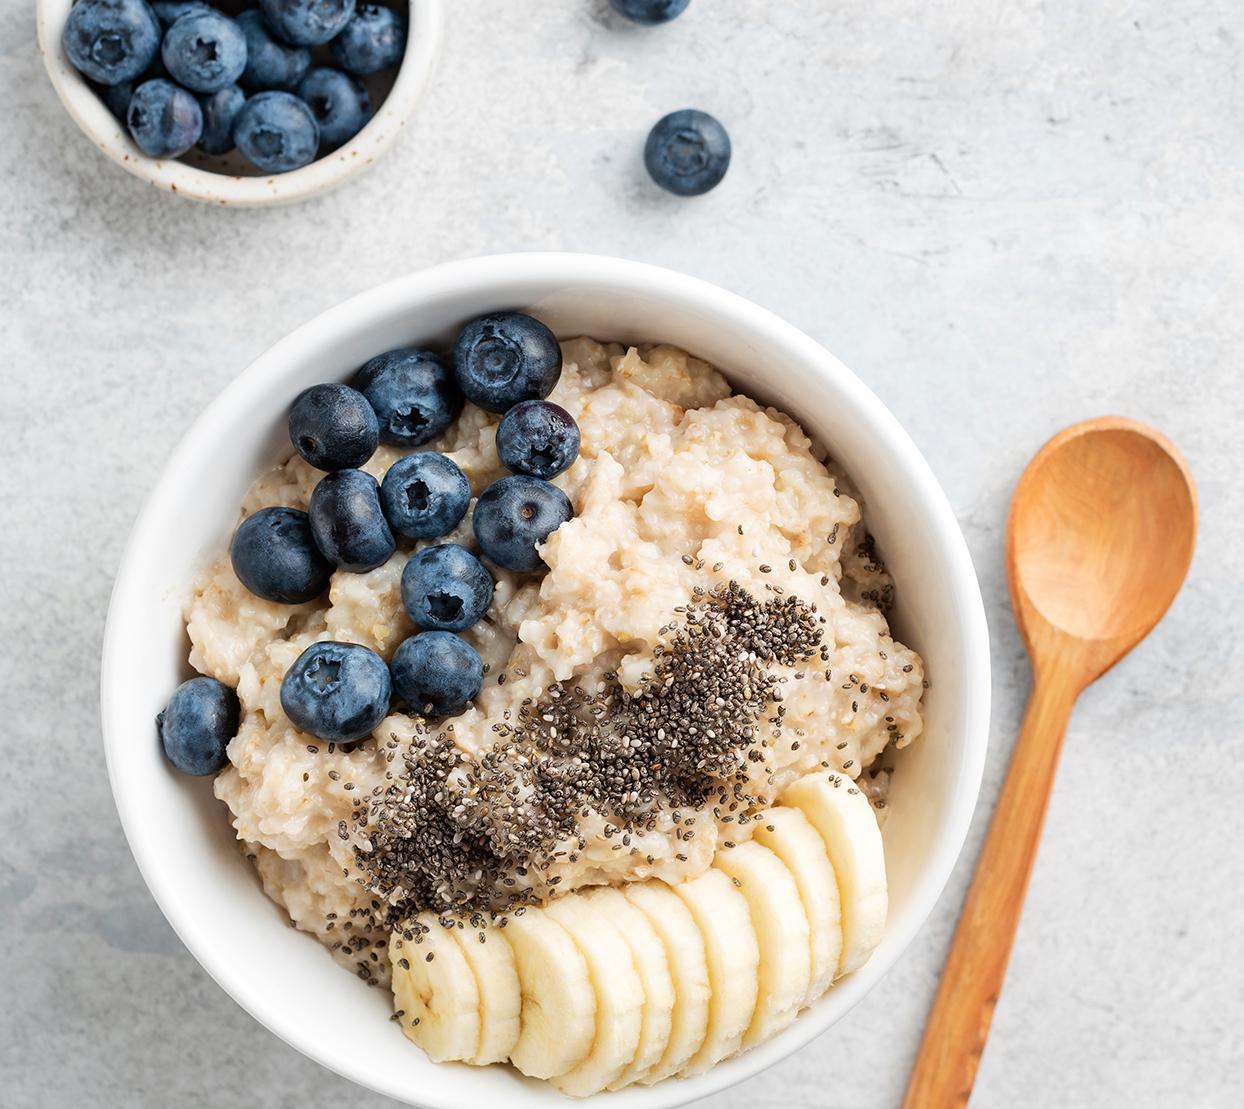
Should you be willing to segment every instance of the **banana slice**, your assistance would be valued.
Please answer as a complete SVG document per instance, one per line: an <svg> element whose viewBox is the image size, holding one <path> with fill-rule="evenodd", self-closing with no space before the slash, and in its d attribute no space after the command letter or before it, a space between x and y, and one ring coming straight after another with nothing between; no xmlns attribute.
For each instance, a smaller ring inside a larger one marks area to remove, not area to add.
<svg viewBox="0 0 1244 1109"><path fill-rule="evenodd" d="M479 1008L481 1028L478 1049L467 1061L475 1065L507 1061L518 1040L520 1029L521 995L515 957L503 930L495 927L471 927L468 923L464 928L452 930L474 976L479 995Z"/></svg>
<svg viewBox="0 0 1244 1109"><path fill-rule="evenodd" d="M810 929L798 888L791 873L774 853L760 844L749 841L718 852L713 865L728 876L746 899L759 947L758 993L754 1013L741 1043L745 1049L774 1036L793 1022L808 993L811 971Z"/></svg>
<svg viewBox="0 0 1244 1109"><path fill-rule="evenodd" d="M520 1072L531 1077L549 1079L570 1071L587 1056L592 1047L596 1026L596 1001L585 960L567 931L542 909L529 907L525 912L510 917L504 931L513 953L521 992L520 1032L509 1059Z"/></svg>
<svg viewBox="0 0 1244 1109"><path fill-rule="evenodd" d="M811 978L804 1004L811 1004L827 990L837 973L842 951L841 910L836 876L823 839L798 809L779 806L762 813L756 820L753 840L771 850L786 866L795 880L810 927L811 949Z"/></svg>
<svg viewBox="0 0 1244 1109"><path fill-rule="evenodd" d="M629 946L644 994L639 1040L633 1060L609 1086L609 1090L617 1090L635 1081L654 1067L663 1056L670 1039L675 992L664 943L646 916L617 889L602 888L585 895L592 906L604 913L617 927Z"/></svg>
<svg viewBox="0 0 1244 1109"><path fill-rule="evenodd" d="M705 945L694 918L682 899L663 882L656 880L622 886L622 892L626 899L642 913L662 941L674 987L674 1001L668 1042L660 1058L647 1073L637 1075L635 1080L648 1086L678 1072L703 1045L708 1027L711 991Z"/></svg>
<svg viewBox="0 0 1244 1109"><path fill-rule="evenodd" d="M751 1022L757 999L758 987L759 947L745 898L721 870L711 869L693 880L671 887L689 908L704 941L711 991L708 1025L704 1042L679 1073L685 1076L702 1073L727 1056L737 1051Z"/></svg>
<svg viewBox="0 0 1244 1109"><path fill-rule="evenodd" d="M888 897L883 843L871 804L861 790L845 775L818 772L802 778L787 789L782 799L784 804L799 808L823 838L837 879L841 904L843 945L838 974L848 974L863 964L881 939L888 910Z"/></svg>
<svg viewBox="0 0 1244 1109"><path fill-rule="evenodd" d="M414 940L405 940L401 931L395 931L389 944L395 1009L403 1014L399 1019L403 1032L436 1062L467 1060L477 1053L480 1041L479 992L470 967L451 931L441 926L432 914L423 913L413 921Z"/></svg>
<svg viewBox="0 0 1244 1109"><path fill-rule="evenodd" d="M637 1055L642 1027L644 991L630 947L615 923L585 896L571 895L551 902L544 911L565 929L574 941L585 961L596 1000L595 1036L588 1056L572 1069L552 1079L554 1085L569 1096L584 1097L599 1092L618 1080Z"/></svg>

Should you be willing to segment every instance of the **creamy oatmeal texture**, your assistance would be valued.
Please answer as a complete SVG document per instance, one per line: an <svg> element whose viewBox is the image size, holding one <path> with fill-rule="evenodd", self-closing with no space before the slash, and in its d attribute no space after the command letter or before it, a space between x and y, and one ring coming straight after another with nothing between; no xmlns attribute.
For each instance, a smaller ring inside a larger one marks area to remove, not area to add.
<svg viewBox="0 0 1244 1109"><path fill-rule="evenodd" d="M758 598L795 595L824 616L824 650L787 677L781 738L763 750L754 785L763 800L821 764L857 777L890 743L903 747L921 733L922 660L891 637L878 601L888 602L890 583L862 532L859 500L792 419L736 394L712 367L668 346L633 349L578 338L563 344L565 368L552 397L576 418L582 433L581 457L554 481L572 500L577 515L551 536L543 552L549 569L542 577L495 570L496 594L486 618L463 634L479 651L489 671L477 703L451 722L457 746L475 756L495 742L494 724L529 697L537 701L552 682L573 681L590 688L612 670L630 688L653 668L653 651L678 608L701 590L734 581ZM281 677L309 643L330 639L366 645L387 658L414 630L402 606L399 584L404 563L421 543L403 545L388 563L366 574L334 573L328 597L298 606L273 605L247 592L223 555L197 581L186 611L194 667L237 689L244 719L215 787L270 896L363 978L386 982L388 930L377 919L378 902L356 881L354 803L384 781L384 744L373 739L343 750L297 731L280 710ZM539 893L555 878L562 892L584 884L616 883L653 876L676 882L706 869L721 838L744 839L746 831L718 823L710 812L699 815L695 840L681 842L669 813L634 838L635 852L615 850L601 819L584 821L579 830L587 844L574 859L522 878ZM493 444L497 417L468 404L453 428L427 447L447 453L465 472L476 496L504 473ZM320 473L298 457L259 478L245 499L244 513L275 504L305 509ZM417 721L394 713L375 732L381 739L410 737ZM363 468L378 478L402 452L383 446ZM454 533L439 540L474 546L469 515Z"/></svg>

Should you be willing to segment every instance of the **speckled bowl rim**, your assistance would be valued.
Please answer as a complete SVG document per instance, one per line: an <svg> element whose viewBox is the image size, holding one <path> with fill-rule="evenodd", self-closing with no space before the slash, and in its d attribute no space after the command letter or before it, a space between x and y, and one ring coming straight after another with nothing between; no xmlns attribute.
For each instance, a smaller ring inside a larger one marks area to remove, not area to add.
<svg viewBox="0 0 1244 1109"><path fill-rule="evenodd" d="M371 121L346 145L306 166L284 174L248 177L213 172L173 160L151 158L140 151L124 128L66 56L60 40L73 0L37 0L36 16L38 40L45 67L60 100L81 131L114 162L133 175L178 196L223 206L253 207L294 203L328 192L371 167L394 143L416 106L432 75L442 42L445 0L409 0L410 28L406 50L393 87Z"/></svg>

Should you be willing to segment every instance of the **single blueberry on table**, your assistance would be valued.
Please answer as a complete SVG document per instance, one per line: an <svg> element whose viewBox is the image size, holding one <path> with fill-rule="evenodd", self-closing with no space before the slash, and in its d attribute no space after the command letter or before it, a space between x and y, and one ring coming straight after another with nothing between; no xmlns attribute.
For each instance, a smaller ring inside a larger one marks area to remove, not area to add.
<svg viewBox="0 0 1244 1109"><path fill-rule="evenodd" d="M467 398L480 407L493 412L504 412L520 401L545 398L556 385L562 371L562 354L556 337L543 323L526 314L507 312L483 316L469 323L458 336L454 352L454 370L459 386Z"/></svg>
<svg viewBox="0 0 1244 1109"><path fill-rule="evenodd" d="M286 604L299 604L320 596L328 587L333 567L315 545L308 513L286 507L268 507L255 512L240 524L231 540L230 555L234 572L243 585L252 593L266 600Z"/></svg>
<svg viewBox="0 0 1244 1109"><path fill-rule="evenodd" d="M426 631L405 640L396 650L391 665L393 688L397 698L413 710L423 715L440 717L459 715L478 694L483 684L483 663L475 648L455 634L444 631Z"/></svg>
<svg viewBox="0 0 1244 1109"><path fill-rule="evenodd" d="M305 390L296 398L288 417L288 430L291 441L298 452L312 466L325 471L334 471L362 466L376 450L379 440L379 426L375 413L363 395L348 386L333 383L313 386Z"/></svg>
<svg viewBox="0 0 1244 1109"><path fill-rule="evenodd" d="M482 618L492 600L494 584L490 573L470 551L458 544L442 544L421 549L406 563L401 580L401 592L404 605L413 622L420 628L449 631L462 631L476 623Z"/></svg>
<svg viewBox="0 0 1244 1109"><path fill-rule="evenodd" d="M195 12L207 12L214 11L213 7L202 0L156 0L151 6L160 22L166 27L170 26L181 16Z"/></svg>
<svg viewBox="0 0 1244 1109"><path fill-rule="evenodd" d="M280 39L293 45L310 46L327 43L343 29L354 14L356 0L259 0L259 6L268 25Z"/></svg>
<svg viewBox="0 0 1244 1109"><path fill-rule="evenodd" d="M238 729L240 718L240 705L236 692L212 677L200 676L183 682L174 693L167 706L155 719L165 756L172 765L184 773L201 776L216 774L227 762L226 748Z"/></svg>
<svg viewBox="0 0 1244 1109"><path fill-rule="evenodd" d="M223 155L234 148L233 127L237 117L246 101L246 96L238 85L230 84L200 100L203 116L203 129L198 145L204 152L213 155Z"/></svg>
<svg viewBox="0 0 1244 1109"><path fill-rule="evenodd" d="M410 538L427 539L443 536L455 528L464 517L469 506L471 491L469 483L462 471L451 459L437 452L427 451L410 455L397 461L387 470L381 485L381 506L393 531Z"/></svg>
<svg viewBox="0 0 1244 1109"><path fill-rule="evenodd" d="M449 426L461 411L462 397L452 374L437 355L429 351L411 348L388 351L371 359L358 371L353 385L366 396L378 416L381 442L394 446L417 447L433 439Z"/></svg>
<svg viewBox="0 0 1244 1109"><path fill-rule="evenodd" d="M247 62L240 82L250 90L293 90L311 66L311 51L306 47L290 46L275 38L257 9L248 9L237 16L236 22L245 37L247 48Z"/></svg>
<svg viewBox="0 0 1244 1109"><path fill-rule="evenodd" d="M573 509L569 500L561 490L547 481L522 475L501 478L488 487L476 503L472 519L474 533L484 556L497 565L514 571L530 571L536 569L544 563L537 549L561 524L572 518Z"/></svg>
<svg viewBox="0 0 1244 1109"><path fill-rule="evenodd" d="M237 147L255 167L265 172L278 173L294 170L314 160L319 144L318 127L311 109L293 94L280 91L264 91L250 98L239 113L234 125L234 140Z"/></svg>
<svg viewBox="0 0 1244 1109"><path fill-rule="evenodd" d="M665 116L653 127L647 139L644 152L645 165L653 180L664 189L681 196L695 196L708 192L722 180L729 166L731 155L730 139L723 126L712 115L693 109L684 109Z"/></svg>
<svg viewBox="0 0 1244 1109"><path fill-rule="evenodd" d="M160 48L160 26L155 14L143 0L80 0L69 11L62 36L62 44L67 56L76 69L98 84L111 85L136 79L147 70Z"/></svg>
<svg viewBox="0 0 1244 1109"><path fill-rule="evenodd" d="M219 12L210 9L205 11L193 11L178 18L165 33L161 49L161 57L170 77L185 88L201 93L211 93L236 82L246 67L247 49L245 36L236 23Z"/></svg>
<svg viewBox="0 0 1244 1109"><path fill-rule="evenodd" d="M134 91L127 108L126 123L133 140L142 152L152 157L163 158L180 156L197 143L202 133L203 119L201 107L193 94L162 78L145 81Z"/></svg>
<svg viewBox="0 0 1244 1109"><path fill-rule="evenodd" d="M650 26L668 22L678 17L687 7L691 0L611 0L612 7L620 14L636 23Z"/></svg>
<svg viewBox="0 0 1244 1109"><path fill-rule="evenodd" d="M317 485L311 496L309 512L313 537L321 553L341 569L356 573L364 573L385 563L394 552L396 546L394 537L380 507L378 482L369 474L359 469L343 469L326 475Z"/></svg>
<svg viewBox="0 0 1244 1109"><path fill-rule="evenodd" d="M330 45L330 52L335 62L346 72L360 76L373 74L399 64L404 52L407 32L405 19L393 9L379 4L363 3L357 5L354 15Z"/></svg>
<svg viewBox="0 0 1244 1109"><path fill-rule="evenodd" d="M364 646L330 641L314 643L304 651L286 673L281 685L280 700L285 714L296 727L322 740L339 743L353 742L369 735L388 713L392 692L390 670L381 657Z"/></svg>
<svg viewBox="0 0 1244 1109"><path fill-rule="evenodd" d="M336 148L354 137L372 117L373 111L369 96L362 84L342 71L325 67L318 67L311 70L297 87L297 95L310 107L319 127L320 139L323 148Z"/></svg>
<svg viewBox="0 0 1244 1109"><path fill-rule="evenodd" d="M580 445L580 432L572 416L563 407L547 401L537 400L518 403L502 417L496 432L496 447L501 462L514 473L549 479L567 470L578 456Z"/></svg>

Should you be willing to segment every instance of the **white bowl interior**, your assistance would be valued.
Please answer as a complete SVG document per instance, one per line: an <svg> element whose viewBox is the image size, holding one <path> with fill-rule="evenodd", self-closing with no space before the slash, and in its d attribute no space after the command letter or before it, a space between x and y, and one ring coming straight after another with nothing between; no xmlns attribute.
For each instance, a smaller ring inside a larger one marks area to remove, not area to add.
<svg viewBox="0 0 1244 1109"><path fill-rule="evenodd" d="M605 1096L617 1109L677 1105L737 1082L799 1047L844 1014L899 956L931 909L959 852L977 796L986 740L989 690L987 635L983 609L967 550L946 500L911 442L877 399L824 349L762 309L703 282L635 263L573 255L517 255L454 263L392 283L327 312L269 350L214 402L178 447L137 524L117 580L106 638L102 682L105 743L116 800L135 856L161 906L187 945L224 988L268 1027L323 1064L388 1095L436 1108L503 1100L510 1106L544 1105L561 1096L508 1070L431 1064L388 1020L389 998L343 971L311 938L291 931L237 851L224 807L212 799L209 784L172 773L160 755L152 720L186 669L180 602L199 562L226 543L242 496L255 475L289 451L282 429L287 405L300 388L346 377L372 354L408 343L445 344L465 320L489 310L523 307L542 318L561 335L675 343L720 366L740 390L785 409L832 451L865 496L868 522L897 581L897 631L924 655L930 680L925 736L899 755L885 832L892 910L884 940L868 965L841 982L780 1037L699 1077Z"/></svg>

